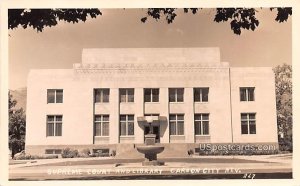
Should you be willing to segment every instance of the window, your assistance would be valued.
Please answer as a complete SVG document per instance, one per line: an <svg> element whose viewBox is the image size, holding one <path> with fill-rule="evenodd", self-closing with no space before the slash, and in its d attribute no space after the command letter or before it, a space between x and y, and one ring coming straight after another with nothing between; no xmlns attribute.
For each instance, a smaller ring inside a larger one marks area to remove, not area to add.
<svg viewBox="0 0 300 186"><path fill-rule="evenodd" d="M62 152L62 150L60 149L45 149L45 154L61 154Z"/></svg>
<svg viewBox="0 0 300 186"><path fill-rule="evenodd" d="M97 103L105 103L109 102L109 98L110 90L108 89L94 89L94 102Z"/></svg>
<svg viewBox="0 0 300 186"><path fill-rule="evenodd" d="M95 115L94 120L95 130L95 134L93 135L98 136L109 136L109 115Z"/></svg>
<svg viewBox="0 0 300 186"><path fill-rule="evenodd" d="M194 102L208 102L208 100L209 88L194 88Z"/></svg>
<svg viewBox="0 0 300 186"><path fill-rule="evenodd" d="M61 89L47 89L47 103L63 103L63 90Z"/></svg>
<svg viewBox="0 0 300 186"><path fill-rule="evenodd" d="M256 134L256 114L254 113L241 113L241 133L244 134Z"/></svg>
<svg viewBox="0 0 300 186"><path fill-rule="evenodd" d="M144 116L159 116L159 114L144 114Z"/></svg>
<svg viewBox="0 0 300 186"><path fill-rule="evenodd" d="M244 88L240 88L240 101L254 101L254 89L256 88L252 87L242 87Z"/></svg>
<svg viewBox="0 0 300 186"><path fill-rule="evenodd" d="M159 102L159 89L144 89L144 101L147 102Z"/></svg>
<svg viewBox="0 0 300 186"><path fill-rule="evenodd" d="M194 119L195 131L195 135L209 135L209 114L195 114Z"/></svg>
<svg viewBox="0 0 300 186"><path fill-rule="evenodd" d="M62 136L62 115L48 115L47 118L47 124L46 135L49 136Z"/></svg>
<svg viewBox="0 0 300 186"><path fill-rule="evenodd" d="M169 119L170 125L170 135L184 135L184 115L182 114L171 114Z"/></svg>
<svg viewBox="0 0 300 186"><path fill-rule="evenodd" d="M120 115L120 135L123 136L129 136L134 135L134 115Z"/></svg>
<svg viewBox="0 0 300 186"><path fill-rule="evenodd" d="M170 88L169 91L169 102L183 102L184 100L184 88Z"/></svg>
<svg viewBox="0 0 300 186"><path fill-rule="evenodd" d="M120 89L120 102L134 102L134 89L132 88L128 89Z"/></svg>

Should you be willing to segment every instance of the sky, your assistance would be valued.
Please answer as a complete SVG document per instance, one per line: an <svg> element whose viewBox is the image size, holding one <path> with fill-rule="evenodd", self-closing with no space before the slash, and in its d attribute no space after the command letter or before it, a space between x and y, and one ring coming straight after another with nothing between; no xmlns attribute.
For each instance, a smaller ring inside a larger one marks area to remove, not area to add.
<svg viewBox="0 0 300 186"><path fill-rule="evenodd" d="M177 10L178 15L172 24L168 24L163 19L156 21L152 19L148 19L147 23L143 23L139 20L146 15L146 9L101 9L102 15L94 19L88 19L85 23L81 22L76 24L61 22L55 27L45 28L43 32L38 32L31 28L23 29L22 27L9 31L9 89L13 90L26 87L26 80L30 69L68 69L72 68L73 63L81 63L81 53L83 48L161 48L176 47L180 48L187 47L219 47L221 52L221 61L228 62L233 67L252 67L259 66L274 67L283 63L292 64L292 21L291 16L286 23L279 23L274 20L276 16L276 12L272 12L268 9L257 9L257 17L260 22L259 27L254 31L243 30L241 35L235 35L230 28L230 22L218 23L213 21L215 13L214 9L207 9L199 11L196 15L190 14L184 14L182 9Z"/></svg>

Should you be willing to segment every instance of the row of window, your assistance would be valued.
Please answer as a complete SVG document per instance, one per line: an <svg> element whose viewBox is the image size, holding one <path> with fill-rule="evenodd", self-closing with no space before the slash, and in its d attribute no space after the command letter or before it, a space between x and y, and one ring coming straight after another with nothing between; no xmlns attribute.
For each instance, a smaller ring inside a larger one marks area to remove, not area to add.
<svg viewBox="0 0 300 186"><path fill-rule="evenodd" d="M47 119L46 136L62 136L62 115L48 115ZM209 135L209 114L207 113L194 114L194 125L195 135ZM241 134L256 134L256 113L241 113ZM109 136L109 115L95 115L94 120L94 136ZM184 135L184 114L170 114L169 117L170 135ZM119 131L121 136L130 136L134 135L134 115L120 115L120 122Z"/></svg>
<svg viewBox="0 0 300 186"><path fill-rule="evenodd" d="M47 94L47 103L63 103L63 89L48 89ZM108 103L109 101L110 89L105 88L103 89L94 89L94 103ZM184 102L184 88L169 88L169 102ZM144 91L144 102L159 102L159 88L145 88ZM208 102L209 88L205 87L203 88L194 88L194 102ZM120 102L134 102L134 88L130 88L126 89L119 89L119 94ZM240 90L240 101L254 101L254 87L241 87Z"/></svg>

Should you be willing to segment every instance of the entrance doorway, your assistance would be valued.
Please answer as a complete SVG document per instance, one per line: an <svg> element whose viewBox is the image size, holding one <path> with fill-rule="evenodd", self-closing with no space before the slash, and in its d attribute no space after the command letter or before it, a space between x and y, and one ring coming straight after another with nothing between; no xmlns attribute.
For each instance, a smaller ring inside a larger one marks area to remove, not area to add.
<svg viewBox="0 0 300 186"><path fill-rule="evenodd" d="M146 135L150 133L150 127L154 128L153 129L153 134L157 135L156 136L155 141L155 143L159 143L160 141L160 127L158 126L144 126L144 135Z"/></svg>
<svg viewBox="0 0 300 186"><path fill-rule="evenodd" d="M148 123L151 125L147 126L144 126L144 135L146 135L150 133L150 132L152 128L152 133L156 135L155 142L155 143L159 143L160 141L160 130L159 121L153 121L152 123ZM146 114L144 115L145 117L149 116L153 116L157 117L160 115L158 114Z"/></svg>

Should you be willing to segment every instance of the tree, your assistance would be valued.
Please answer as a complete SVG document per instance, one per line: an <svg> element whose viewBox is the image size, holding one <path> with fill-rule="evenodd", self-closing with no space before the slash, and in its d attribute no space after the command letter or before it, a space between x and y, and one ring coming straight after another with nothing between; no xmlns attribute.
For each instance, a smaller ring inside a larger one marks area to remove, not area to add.
<svg viewBox="0 0 300 186"><path fill-rule="evenodd" d="M254 8L216 8L216 12L214 20L216 22L225 22L230 21L230 25L232 30L235 34L240 35L242 29L245 29L254 31L259 25L259 21L256 17L256 13L258 10ZM172 23L175 19L177 15L176 8L149 8L147 12L147 16L140 20L145 23L148 17L158 20L162 17L164 17L168 24ZM276 9L277 13L275 20L280 23L287 21L292 14L292 8L288 7L288 8L270 8L271 12ZM186 13L192 12L193 15L199 12L200 8L185 8L182 10Z"/></svg>
<svg viewBox="0 0 300 186"><path fill-rule="evenodd" d="M283 64L282 66L278 66L273 69L273 70L275 74L275 83L276 99L277 117L278 133L284 136L279 138L279 141L283 144L281 145L286 146L287 150L292 150L292 127L293 123L292 118L293 117L292 110L292 67L291 65Z"/></svg>
<svg viewBox="0 0 300 186"><path fill-rule="evenodd" d="M10 149L12 153L12 157L14 157L15 154L24 150L25 146L25 142L26 122L25 113L23 109L24 108L16 109L15 107L17 103L17 101L13 99L13 98L9 91L9 99L8 103L9 107L9 149Z"/></svg>
<svg viewBox="0 0 300 186"><path fill-rule="evenodd" d="M11 29L17 28L20 24L25 30L28 27L32 27L38 31L38 32L42 32L45 27L51 27L57 25L58 21L64 21L68 22L77 23L80 21L86 21L88 16L95 19L98 15L102 15L99 9L8 9L8 28Z"/></svg>
<svg viewBox="0 0 300 186"><path fill-rule="evenodd" d="M87 17L95 18L99 15L103 15L99 9L9 9L8 14L8 28L11 29L17 28L20 24L23 28L32 27L39 32L43 32L44 27L50 26L49 27L57 25L58 21L61 20L74 23L78 23L80 21L86 21ZM230 21L230 26L234 34L240 35L242 30L245 29L254 31L259 25L259 21L256 17L256 13L259 9L251 8L216 8L215 17L213 21L218 22L225 22ZM149 17L159 21L163 16L169 25L170 24L173 23L177 15L177 10L183 10L184 13L192 12L192 14L197 14L202 8L186 8L182 9L172 8L148 8L146 12L146 16L140 19L145 24ZM280 23L287 21L292 14L292 7L285 7L283 8L270 8L271 11L275 10L277 13L275 20Z"/></svg>

